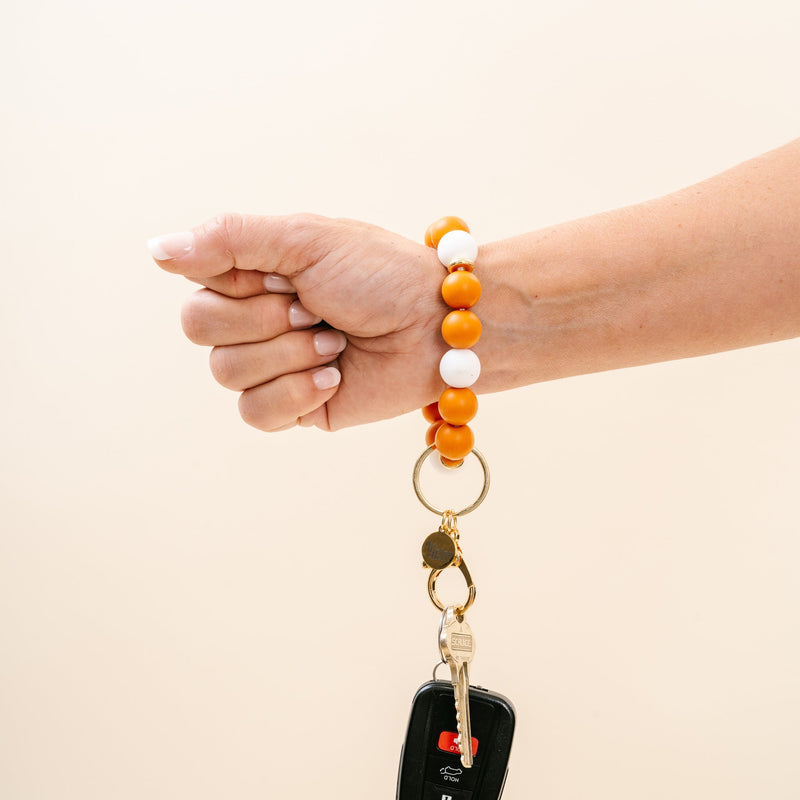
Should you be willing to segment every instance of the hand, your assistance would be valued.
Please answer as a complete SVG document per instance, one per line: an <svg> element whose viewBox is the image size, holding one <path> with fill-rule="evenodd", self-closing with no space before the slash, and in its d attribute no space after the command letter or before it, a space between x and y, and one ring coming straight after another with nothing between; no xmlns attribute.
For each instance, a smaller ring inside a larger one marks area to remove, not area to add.
<svg viewBox="0 0 800 800"><path fill-rule="evenodd" d="M444 272L433 250L366 223L307 215L268 217L225 214L190 231L152 239L148 245L159 266L207 287L193 294L183 308L182 321L186 336L197 344L214 346L209 360L213 376L225 387L242 392L238 407L245 422L264 431L278 431L300 425L332 430L395 416L433 402L443 386L436 367L445 347L438 330L446 310L439 291Z"/></svg>

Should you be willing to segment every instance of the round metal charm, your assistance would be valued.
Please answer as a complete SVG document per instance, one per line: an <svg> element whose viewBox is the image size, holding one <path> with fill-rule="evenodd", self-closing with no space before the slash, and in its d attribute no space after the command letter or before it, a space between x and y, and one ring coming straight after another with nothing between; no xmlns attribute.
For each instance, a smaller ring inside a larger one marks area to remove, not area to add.
<svg viewBox="0 0 800 800"><path fill-rule="evenodd" d="M456 561L458 554L458 549L452 536L440 529L427 536L422 545L422 554L425 565L433 570L441 570L450 566Z"/></svg>

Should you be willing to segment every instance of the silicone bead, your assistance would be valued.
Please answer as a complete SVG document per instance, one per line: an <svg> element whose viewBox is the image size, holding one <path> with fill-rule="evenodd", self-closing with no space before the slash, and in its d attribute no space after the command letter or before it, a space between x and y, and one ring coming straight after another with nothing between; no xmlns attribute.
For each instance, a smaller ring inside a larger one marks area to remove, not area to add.
<svg viewBox="0 0 800 800"><path fill-rule="evenodd" d="M453 310L445 318L441 326L442 335L446 343L452 347L464 349L471 347L477 343L481 335L482 328L479 318L470 310Z"/></svg>
<svg viewBox="0 0 800 800"><path fill-rule="evenodd" d="M422 412L423 416L428 422L432 423L442 419L438 406L438 402L432 403L422 408Z"/></svg>
<svg viewBox="0 0 800 800"><path fill-rule="evenodd" d="M444 235L439 242L437 252L440 262L446 267L459 263L467 263L474 264L478 253L478 246L471 234L462 230L453 230Z"/></svg>
<svg viewBox="0 0 800 800"><path fill-rule="evenodd" d="M445 422L441 425L436 433L435 440L436 448L442 457L455 461L462 459L470 453L474 446L474 434L468 425L454 426Z"/></svg>
<svg viewBox="0 0 800 800"><path fill-rule="evenodd" d="M444 382L454 388L466 388L474 384L480 375L481 367L479 358L474 352L468 349L451 349L442 356L439 367L441 376Z"/></svg>
<svg viewBox="0 0 800 800"><path fill-rule="evenodd" d="M444 421L440 419L440 420L433 422L429 427L426 433L425 438L426 445L429 446L433 444L435 439L436 434L438 430L444 423Z"/></svg>
<svg viewBox="0 0 800 800"><path fill-rule="evenodd" d="M425 244L430 247L437 248L442 237L447 233L454 230L460 230L469 233L469 228L466 222L460 218L455 216L446 216L436 221L429 226L425 234Z"/></svg>
<svg viewBox="0 0 800 800"><path fill-rule="evenodd" d="M481 367L478 356L468 349L480 339L481 323L477 316L468 310L478 302L481 294L480 281L471 273L479 250L466 222L458 217L449 216L441 218L429 226L425 235L426 246L437 248L438 259L450 271L442 286L442 299L454 310L447 315L442 325L442 337L453 348L444 354L440 362L440 374L448 386L436 404L431 404L422 409L424 417L431 423L426 434L426 444L435 446L439 452L440 468L457 468L474 447L474 435L467 424L476 415L478 403L475 394L468 388L479 378Z"/></svg>
<svg viewBox="0 0 800 800"><path fill-rule="evenodd" d="M457 388L447 387L438 400L438 408L441 418L451 425L464 425L476 416L478 408L478 401L476 395L469 388Z"/></svg>
<svg viewBox="0 0 800 800"><path fill-rule="evenodd" d="M460 270L450 273L444 280L442 286L442 297L451 308L460 309L472 308L478 301L481 294L481 285L479 279L471 272Z"/></svg>

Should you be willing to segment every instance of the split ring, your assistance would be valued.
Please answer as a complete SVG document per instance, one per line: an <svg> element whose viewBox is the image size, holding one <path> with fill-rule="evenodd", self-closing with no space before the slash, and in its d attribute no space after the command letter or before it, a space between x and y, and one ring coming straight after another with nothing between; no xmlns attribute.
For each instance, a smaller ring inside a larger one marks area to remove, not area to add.
<svg viewBox="0 0 800 800"><path fill-rule="evenodd" d="M470 513L480 506L487 495L490 485L490 476L488 464L485 458L479 450L474 449L470 452L477 458L483 471L484 479L482 489L478 497L473 503L458 511L443 510L437 508L430 503L422 491L420 484L420 473L422 466L428 457L435 451L436 447L432 445L423 452L415 464L413 472L413 486L417 497L425 508L440 516L451 514L456 518Z"/></svg>

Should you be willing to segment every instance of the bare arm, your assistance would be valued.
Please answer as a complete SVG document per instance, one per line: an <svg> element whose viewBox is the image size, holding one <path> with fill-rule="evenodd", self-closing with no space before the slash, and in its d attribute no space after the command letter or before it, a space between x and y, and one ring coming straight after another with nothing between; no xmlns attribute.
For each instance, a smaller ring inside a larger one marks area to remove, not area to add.
<svg viewBox="0 0 800 800"><path fill-rule="evenodd" d="M656 200L583 219L486 246L481 253L486 298L503 296L504 302L491 310L495 342L515 342L514 357L506 360L495 389L578 374L699 355L800 336L800 140L796 141L697 185ZM500 357L499 350L486 360L489 365ZM486 316L491 300L482 307Z"/></svg>
<svg viewBox="0 0 800 800"><path fill-rule="evenodd" d="M476 269L485 290L477 308L485 333L476 348L485 367L475 391L492 392L555 378L716 352L800 335L800 139L695 186L651 201L480 247ZM439 294L443 271L432 249L365 223L308 216L278 217L224 215L195 229L150 241L159 266L207 286L192 296L183 310L184 330L195 343L213 346L210 368L220 383L241 393L240 412L247 422L263 430L279 430L299 424L334 429L393 416L434 401L443 387L435 365L446 348L438 332L446 308Z"/></svg>

